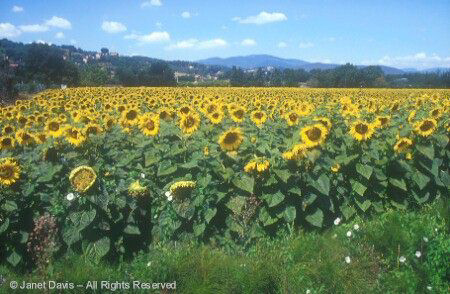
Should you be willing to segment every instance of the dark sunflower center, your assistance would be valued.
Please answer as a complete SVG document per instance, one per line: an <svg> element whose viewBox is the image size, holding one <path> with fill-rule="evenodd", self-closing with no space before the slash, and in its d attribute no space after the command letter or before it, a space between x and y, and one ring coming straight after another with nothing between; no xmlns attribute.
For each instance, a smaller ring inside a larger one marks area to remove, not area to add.
<svg viewBox="0 0 450 294"><path fill-rule="evenodd" d="M86 133L87 135L94 134L94 135L98 133L98 129L96 127L90 126L92 127L88 127L86 131Z"/></svg>
<svg viewBox="0 0 450 294"><path fill-rule="evenodd" d="M387 124L388 120L387 118L378 118L378 119L381 124L382 125L383 125Z"/></svg>
<svg viewBox="0 0 450 294"><path fill-rule="evenodd" d="M297 117L297 115L295 114L290 114L289 117L291 121L296 121Z"/></svg>
<svg viewBox="0 0 450 294"><path fill-rule="evenodd" d="M439 115L439 111L440 110L436 109L432 111L432 116L438 116Z"/></svg>
<svg viewBox="0 0 450 294"><path fill-rule="evenodd" d="M7 126L6 128L5 126L4 133L7 134L11 134L13 132L13 128L9 126Z"/></svg>
<svg viewBox="0 0 450 294"><path fill-rule="evenodd" d="M426 120L428 121L423 122L420 127L420 130L425 132L430 130L434 127L434 123L432 121Z"/></svg>
<svg viewBox="0 0 450 294"><path fill-rule="evenodd" d="M240 109L238 111L237 109L234 113L235 116L240 119L244 116L244 111Z"/></svg>
<svg viewBox="0 0 450 294"><path fill-rule="evenodd" d="M398 148L402 149L403 148L408 146L408 143L405 141L401 141L398 146Z"/></svg>
<svg viewBox="0 0 450 294"><path fill-rule="evenodd" d="M9 166L4 166L6 167L1 167L0 170L0 176L4 178L12 178L14 173L13 168Z"/></svg>
<svg viewBox="0 0 450 294"><path fill-rule="evenodd" d="M137 112L133 110L130 111L126 114L126 118L129 120L134 120L137 116Z"/></svg>
<svg viewBox="0 0 450 294"><path fill-rule="evenodd" d="M319 128L315 127L306 132L306 134L311 141L318 141L321 137L322 132Z"/></svg>
<svg viewBox="0 0 450 294"><path fill-rule="evenodd" d="M217 113L215 113L212 115L214 119L218 119L219 118L219 114Z"/></svg>
<svg viewBox="0 0 450 294"><path fill-rule="evenodd" d="M215 111L216 107L214 105L210 105L207 109L209 113L211 113Z"/></svg>
<svg viewBox="0 0 450 294"><path fill-rule="evenodd" d="M195 119L192 117L187 117L184 123L184 125L186 128L190 128L194 126L195 124Z"/></svg>
<svg viewBox="0 0 450 294"><path fill-rule="evenodd" d="M357 133L362 134L366 134L368 130L368 126L366 124L360 123L356 125L355 129Z"/></svg>
<svg viewBox="0 0 450 294"><path fill-rule="evenodd" d="M181 112L185 114L189 113L190 110L189 107L185 106L186 107L182 107L180 110Z"/></svg>
<svg viewBox="0 0 450 294"><path fill-rule="evenodd" d="M149 130L154 130L155 126L153 121L151 120L149 120L146 124L146 128Z"/></svg>
<svg viewBox="0 0 450 294"><path fill-rule="evenodd" d="M161 119L165 119L169 116L167 112L166 111L162 111L159 116L160 116Z"/></svg>
<svg viewBox="0 0 450 294"><path fill-rule="evenodd" d="M254 117L258 119L261 119L263 116L262 112L258 112L256 113L255 113Z"/></svg>
<svg viewBox="0 0 450 294"><path fill-rule="evenodd" d="M49 129L52 131L58 131L60 126L59 127L59 123L55 122L51 122L49 125Z"/></svg>
<svg viewBox="0 0 450 294"><path fill-rule="evenodd" d="M238 134L234 132L231 132L229 133L225 136L224 141L227 144L231 144L235 143L238 139Z"/></svg>

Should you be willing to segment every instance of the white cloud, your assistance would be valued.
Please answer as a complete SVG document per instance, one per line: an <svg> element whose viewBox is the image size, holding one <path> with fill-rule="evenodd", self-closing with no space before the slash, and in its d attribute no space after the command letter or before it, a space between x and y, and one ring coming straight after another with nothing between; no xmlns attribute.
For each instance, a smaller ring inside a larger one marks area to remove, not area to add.
<svg viewBox="0 0 450 294"><path fill-rule="evenodd" d="M103 21L102 26L101 25L102 30L108 33L118 33L123 32L127 30L126 26L119 22L109 21Z"/></svg>
<svg viewBox="0 0 450 294"><path fill-rule="evenodd" d="M71 29L72 27L71 22L66 19L55 16L53 16L53 17L45 22L45 25L59 28L64 29Z"/></svg>
<svg viewBox="0 0 450 294"><path fill-rule="evenodd" d="M413 67L421 69L435 67L450 67L450 56L444 57L440 56L435 53L429 55L424 52L417 52L419 53L409 55L401 56L396 56L392 57L388 55L381 58L376 62L372 62L368 61L367 63L375 64L376 63L383 65L396 67L403 68L409 67Z"/></svg>
<svg viewBox="0 0 450 294"><path fill-rule="evenodd" d="M244 39L241 43L242 46L256 46L257 44L255 40L253 39Z"/></svg>
<svg viewBox="0 0 450 294"><path fill-rule="evenodd" d="M23 7L15 5L14 5L12 9L12 11L16 13L23 12L24 8L23 10Z"/></svg>
<svg viewBox="0 0 450 294"><path fill-rule="evenodd" d="M142 43L152 43L165 42L170 41L170 36L168 32L164 31L162 32L153 32L149 34L145 35L137 34L133 34L127 35L123 38L128 39L136 40Z"/></svg>
<svg viewBox="0 0 450 294"><path fill-rule="evenodd" d="M265 11L261 11L258 15L254 16L250 16L243 18L239 17L235 17L231 20L244 24L255 24L260 25L268 23L283 21L287 20L287 18L285 14L280 12L276 12L270 13Z"/></svg>
<svg viewBox="0 0 450 294"><path fill-rule="evenodd" d="M181 13L181 17L187 19L187 18L191 18L191 13L187 11L185 11Z"/></svg>
<svg viewBox="0 0 450 294"><path fill-rule="evenodd" d="M21 33L21 31L13 25L10 23L0 23L0 38L11 38L19 36Z"/></svg>
<svg viewBox="0 0 450 294"><path fill-rule="evenodd" d="M279 42L277 45L277 47L282 48L286 48L287 47L287 43L285 42Z"/></svg>
<svg viewBox="0 0 450 294"><path fill-rule="evenodd" d="M180 41L175 44L166 47L167 50L178 49L209 49L216 48L225 47L229 44L226 41L220 38L217 38L209 40L201 41L197 39L193 38L185 40L181 41Z"/></svg>
<svg viewBox="0 0 450 294"><path fill-rule="evenodd" d="M49 27L45 25L38 24L34 24L32 25L25 25L19 26L20 30L24 32L30 33L45 32L49 30Z"/></svg>
<svg viewBox="0 0 450 294"><path fill-rule="evenodd" d="M64 39L65 37L65 36L63 32L59 32L55 34L55 38L60 39Z"/></svg>
<svg viewBox="0 0 450 294"><path fill-rule="evenodd" d="M150 1L146 1L141 4L141 8L143 8L153 6L162 6L162 4L161 0L152 0Z"/></svg>
<svg viewBox="0 0 450 294"><path fill-rule="evenodd" d="M73 46L74 45L78 43L77 42L75 39L71 39L70 42Z"/></svg>
<svg viewBox="0 0 450 294"><path fill-rule="evenodd" d="M42 44L45 44L50 46L51 45L53 44L48 42L38 39L40 40L37 40L32 43Z"/></svg>
<svg viewBox="0 0 450 294"><path fill-rule="evenodd" d="M303 49L308 48L314 47L314 44L311 42L302 42L299 44L299 48Z"/></svg>

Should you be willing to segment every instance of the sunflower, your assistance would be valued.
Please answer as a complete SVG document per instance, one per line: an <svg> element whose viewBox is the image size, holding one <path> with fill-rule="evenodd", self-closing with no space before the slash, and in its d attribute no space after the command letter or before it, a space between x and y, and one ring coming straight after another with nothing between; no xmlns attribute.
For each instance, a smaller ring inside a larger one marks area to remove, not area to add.
<svg viewBox="0 0 450 294"><path fill-rule="evenodd" d="M256 161L253 160L249 162L244 166L244 171L248 173L250 173L256 169L257 165Z"/></svg>
<svg viewBox="0 0 450 294"><path fill-rule="evenodd" d="M139 122L139 110L134 108L133 108L122 111L121 119L120 119L123 125L131 126L133 125L137 125Z"/></svg>
<svg viewBox="0 0 450 294"><path fill-rule="evenodd" d="M195 132L198 128L200 124L200 116L196 113L194 112L187 115L183 115L181 118L180 123L180 127L182 131L185 135L190 135Z"/></svg>
<svg viewBox="0 0 450 294"><path fill-rule="evenodd" d="M34 136L23 129L19 129L15 134L15 137L17 141L20 145L28 145L35 144L36 142L36 140Z"/></svg>
<svg viewBox="0 0 450 294"><path fill-rule="evenodd" d="M293 126L298 124L299 120L299 116L297 112L296 111L292 111L285 114L285 118L289 126Z"/></svg>
<svg viewBox="0 0 450 294"><path fill-rule="evenodd" d="M399 139L395 145L394 147L394 151L401 153L406 151L413 145L412 140L408 139L410 138L402 137L404 138L399 138Z"/></svg>
<svg viewBox="0 0 450 294"><path fill-rule="evenodd" d="M133 197L139 197L147 195L148 189L140 184L139 180L137 180L129 185L128 190L128 194Z"/></svg>
<svg viewBox="0 0 450 294"><path fill-rule="evenodd" d="M331 171L335 173L337 173L339 171L341 167L339 163L336 163L331 166Z"/></svg>
<svg viewBox="0 0 450 294"><path fill-rule="evenodd" d="M384 128L385 127L389 124L390 118L389 116L377 116L374 123L373 122L374 127L380 128Z"/></svg>
<svg viewBox="0 0 450 294"><path fill-rule="evenodd" d="M89 123L83 128L82 132L85 137L89 137L89 135L97 135L101 133L102 131L102 127L101 129L100 125L93 123Z"/></svg>
<svg viewBox="0 0 450 294"><path fill-rule="evenodd" d="M241 107L235 107L234 109L230 111L231 117L231 118L234 122L241 123L244 119L245 113L245 109Z"/></svg>
<svg viewBox="0 0 450 294"><path fill-rule="evenodd" d="M208 117L212 123L216 125L220 123L222 120L224 116L222 112L220 111L216 111L211 114L208 115Z"/></svg>
<svg viewBox="0 0 450 294"><path fill-rule="evenodd" d="M231 128L222 134L219 139L218 142L222 149L222 150L227 151L233 151L237 150L243 141L244 137L240 129L238 128Z"/></svg>
<svg viewBox="0 0 450 294"><path fill-rule="evenodd" d="M251 119L257 126L261 126L267 119L267 115L264 111L260 110L256 110L251 113Z"/></svg>
<svg viewBox="0 0 450 294"><path fill-rule="evenodd" d="M140 129L144 135L149 136L154 136L158 134L159 130L159 117L160 116L149 113L145 113L147 114L142 115L140 119L139 126Z"/></svg>
<svg viewBox="0 0 450 294"><path fill-rule="evenodd" d="M172 118L172 112L167 108L163 108L159 110L159 117L160 119L168 121L169 120Z"/></svg>
<svg viewBox="0 0 450 294"><path fill-rule="evenodd" d="M10 149L14 148L15 144L15 141L13 137L9 136L1 136L0 139L0 150Z"/></svg>
<svg viewBox="0 0 450 294"><path fill-rule="evenodd" d="M20 177L20 168L16 161L12 158L2 158L4 159L0 159L0 184L5 186L9 186L15 183Z"/></svg>
<svg viewBox="0 0 450 294"><path fill-rule="evenodd" d="M182 105L184 106L180 107L179 111L179 115L180 117L185 116L194 112L194 111L191 107L187 105Z"/></svg>
<svg viewBox="0 0 450 294"><path fill-rule="evenodd" d="M257 173L262 173L268 170L270 166L270 164L268 160L263 160L265 161L261 161L257 163L257 165L256 170L259 172Z"/></svg>
<svg viewBox="0 0 450 294"><path fill-rule="evenodd" d="M374 127L369 123L362 121L357 120L353 123L350 130L350 134L351 134L353 138L359 141L367 140L371 138L374 132Z"/></svg>
<svg viewBox="0 0 450 294"><path fill-rule="evenodd" d="M328 132L327 128L320 123L305 127L300 131L300 134L302 141L308 149L309 148L315 147L322 144L325 141L327 134L328 136Z"/></svg>
<svg viewBox="0 0 450 294"><path fill-rule="evenodd" d="M420 136L427 137L429 136L436 130L437 126L437 122L436 120L432 118L428 118L416 123L415 126L415 130Z"/></svg>
<svg viewBox="0 0 450 294"><path fill-rule="evenodd" d="M69 174L69 179L73 188L78 192L81 193L85 192L90 188L92 187L96 180L97 176L95 172L91 167L87 166L79 166L71 171L70 176Z"/></svg>
<svg viewBox="0 0 450 294"><path fill-rule="evenodd" d="M189 196L192 191L196 186L196 183L193 181L179 181L172 184L169 189L170 193L175 200L182 200L187 197Z"/></svg>
<svg viewBox="0 0 450 294"><path fill-rule="evenodd" d="M203 150L203 153L205 157L209 156L209 150L208 146L205 146Z"/></svg>
<svg viewBox="0 0 450 294"><path fill-rule="evenodd" d="M37 139L37 143L39 144L43 144L47 139L47 136L45 132L39 132L35 134L35 138Z"/></svg>
<svg viewBox="0 0 450 294"><path fill-rule="evenodd" d="M430 114L431 117L437 120L443 113L443 109L441 108L435 108L431 110L429 114Z"/></svg>
<svg viewBox="0 0 450 294"><path fill-rule="evenodd" d="M74 127L67 127L65 131L65 139L71 144L75 146L78 146L82 144L86 139L86 138L83 134L82 130L78 128Z"/></svg>
<svg viewBox="0 0 450 294"><path fill-rule="evenodd" d="M329 118L323 117L316 117L312 120L315 121L316 121L322 124L326 127L329 132L332 126L332 124Z"/></svg>
<svg viewBox="0 0 450 294"><path fill-rule="evenodd" d="M5 125L2 130L2 135L11 135L13 134L15 130L13 126L9 125Z"/></svg>
<svg viewBox="0 0 450 294"><path fill-rule="evenodd" d="M63 134L64 127L63 126L60 122L60 121L56 119L52 119L47 122L45 126L45 130L49 136L56 138L61 137Z"/></svg>

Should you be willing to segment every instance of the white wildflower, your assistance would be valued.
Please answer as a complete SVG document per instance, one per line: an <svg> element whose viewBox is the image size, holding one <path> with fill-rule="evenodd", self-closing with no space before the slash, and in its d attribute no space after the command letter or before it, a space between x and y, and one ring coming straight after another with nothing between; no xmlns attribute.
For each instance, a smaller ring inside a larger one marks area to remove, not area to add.
<svg viewBox="0 0 450 294"><path fill-rule="evenodd" d="M351 261L350 256L346 256L345 258L345 262L348 264L350 264Z"/></svg>
<svg viewBox="0 0 450 294"><path fill-rule="evenodd" d="M432 287L431 286L427 286L427 290L431 291L432 289Z"/></svg>
<svg viewBox="0 0 450 294"><path fill-rule="evenodd" d="M338 224L342 221L341 220L339 217L334 220L334 225L340 225Z"/></svg>
<svg viewBox="0 0 450 294"><path fill-rule="evenodd" d="M75 197L74 193L70 193L68 195L67 193L66 199L69 201L71 201L76 198Z"/></svg>
<svg viewBox="0 0 450 294"><path fill-rule="evenodd" d="M168 201L172 201L173 197L172 193L170 191L166 191L168 192L165 192L165 196L167 197Z"/></svg>
<svg viewBox="0 0 450 294"><path fill-rule="evenodd" d="M347 237L351 237L352 235L352 231L347 231L347 234L346 232Z"/></svg>
<svg viewBox="0 0 450 294"><path fill-rule="evenodd" d="M147 264L147 267L150 267L152 262L153 261L149 261Z"/></svg>
<svg viewBox="0 0 450 294"><path fill-rule="evenodd" d="M421 256L421 252L420 251L416 251L416 253L415 254L417 258L420 258Z"/></svg>
<svg viewBox="0 0 450 294"><path fill-rule="evenodd" d="M306 292L306 294L310 294L311 292L311 290L307 289Z"/></svg>
<svg viewBox="0 0 450 294"><path fill-rule="evenodd" d="M358 224L355 224L353 228L355 229L353 230L359 230L359 228L360 228Z"/></svg>
<svg viewBox="0 0 450 294"><path fill-rule="evenodd" d="M403 256L402 255L399 259L400 262L403 263L406 261L406 258Z"/></svg>
<svg viewBox="0 0 450 294"><path fill-rule="evenodd" d="M428 238L427 237L423 237L423 241L426 242L428 242Z"/></svg>
<svg viewBox="0 0 450 294"><path fill-rule="evenodd" d="M142 179L145 179L145 174L144 173L140 173L142 174L140 175Z"/></svg>

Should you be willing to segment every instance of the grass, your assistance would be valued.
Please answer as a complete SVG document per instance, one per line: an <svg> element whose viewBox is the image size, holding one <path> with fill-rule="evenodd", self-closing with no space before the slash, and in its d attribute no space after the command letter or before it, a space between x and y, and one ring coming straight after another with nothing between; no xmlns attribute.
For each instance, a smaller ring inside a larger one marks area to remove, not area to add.
<svg viewBox="0 0 450 294"><path fill-rule="evenodd" d="M7 280L0 290L9 294L9 281L34 281L51 280L72 282L76 284L84 284L88 281L101 280L115 281L176 282L176 293L448 293L449 288L450 272L448 268L450 252L450 242L448 236L448 202L439 201L421 210L414 212L389 211L372 220L355 220L350 223L343 223L323 233L307 232L298 232L275 239L263 239L248 249L238 247L226 249L209 244L186 243L154 244L147 253L140 254L130 263L110 264L102 263L96 264L82 256L75 255L62 258L53 263L43 272L36 271L24 274L17 273L4 266L0 266L0 272ZM157 293L174 293L175 291L153 290ZM350 263L346 263L346 257L350 257ZM71 292L82 292L80 289ZM97 290L97 294L105 292ZM356 223L360 228L355 229Z"/></svg>

